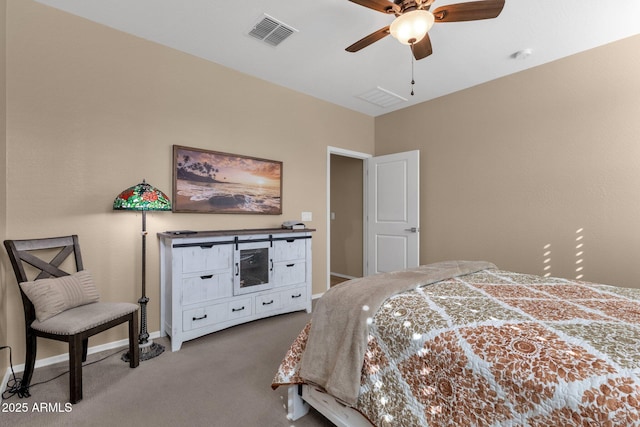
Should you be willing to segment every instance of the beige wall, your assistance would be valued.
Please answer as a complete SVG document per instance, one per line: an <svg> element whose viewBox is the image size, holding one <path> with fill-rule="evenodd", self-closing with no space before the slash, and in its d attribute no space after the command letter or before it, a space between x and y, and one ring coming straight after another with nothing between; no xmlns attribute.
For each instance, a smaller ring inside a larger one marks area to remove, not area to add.
<svg viewBox="0 0 640 427"><path fill-rule="evenodd" d="M337 155L331 155L331 167L330 200L331 212L335 213L335 219L331 219L331 235L330 272L353 277L361 277L363 273L363 160Z"/></svg>
<svg viewBox="0 0 640 427"><path fill-rule="evenodd" d="M7 237L24 238L79 233L86 268L94 274L104 300L136 301L140 293L140 214L112 211L112 201L120 191L144 179L171 195L172 144L176 144L283 161L283 214L279 216L152 213L147 218L148 238L147 291L149 298L149 332L159 331L159 264L157 232L172 229L229 229L279 226L284 219L299 218L302 211L312 211L314 220L307 224L317 230L313 239L313 293L323 292L326 287L326 152L329 145L361 152L373 153L374 119L234 71L30 1L8 0L7 20ZM8 307L2 316L17 320L10 323L7 336L14 349L14 361L22 364L24 335L21 303L13 275L6 273ZM40 358L65 352L65 346L43 340L40 345ZM95 338L90 346L125 338L126 326Z"/></svg>
<svg viewBox="0 0 640 427"><path fill-rule="evenodd" d="M4 241L6 234L6 124L6 58L6 0L0 0L0 241ZM7 338L7 303L6 290L7 282L4 278L4 262L0 259L0 346L4 346L8 343ZM0 379L8 365L8 355L5 350L0 353Z"/></svg>
<svg viewBox="0 0 640 427"><path fill-rule="evenodd" d="M640 177L640 58L640 35L378 118L375 130L376 155L415 149L421 149L421 263L447 259L487 259L506 269L541 274L548 272L556 276L574 277L581 272L586 280L640 288L640 198L638 192ZM576 250L578 237L585 246Z"/></svg>

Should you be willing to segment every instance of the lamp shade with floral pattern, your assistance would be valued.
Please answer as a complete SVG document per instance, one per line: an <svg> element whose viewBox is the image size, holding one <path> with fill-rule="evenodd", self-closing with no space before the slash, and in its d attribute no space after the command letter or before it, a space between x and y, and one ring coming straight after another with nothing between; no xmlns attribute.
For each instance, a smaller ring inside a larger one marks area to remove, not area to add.
<svg viewBox="0 0 640 427"><path fill-rule="evenodd" d="M147 183L144 179L143 182L129 188L121 192L115 199L113 205L113 210L126 210L149 211L167 211L171 210L171 203L169 198L160 190Z"/></svg>

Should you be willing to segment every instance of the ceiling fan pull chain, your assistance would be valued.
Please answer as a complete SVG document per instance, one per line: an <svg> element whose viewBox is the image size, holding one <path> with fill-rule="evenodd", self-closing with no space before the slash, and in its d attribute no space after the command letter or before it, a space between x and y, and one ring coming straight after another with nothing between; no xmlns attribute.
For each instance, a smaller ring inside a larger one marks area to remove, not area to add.
<svg viewBox="0 0 640 427"><path fill-rule="evenodd" d="M415 83L414 76L414 56L413 52L414 48L414 43L411 43L411 90L411 96L414 96L414 92L413 88Z"/></svg>

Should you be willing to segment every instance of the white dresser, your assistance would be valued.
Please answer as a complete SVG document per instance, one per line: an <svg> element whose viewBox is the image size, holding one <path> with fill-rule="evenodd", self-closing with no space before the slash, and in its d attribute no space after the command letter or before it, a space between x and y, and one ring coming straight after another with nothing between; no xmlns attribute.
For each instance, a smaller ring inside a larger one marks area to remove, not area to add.
<svg viewBox="0 0 640 427"><path fill-rule="evenodd" d="M302 310L311 311L311 233L314 229L288 230L275 228L265 229L207 231L190 234L167 232L157 234L160 240L161 322L161 336L170 335L172 352L179 350L183 342L235 325L278 314Z"/></svg>

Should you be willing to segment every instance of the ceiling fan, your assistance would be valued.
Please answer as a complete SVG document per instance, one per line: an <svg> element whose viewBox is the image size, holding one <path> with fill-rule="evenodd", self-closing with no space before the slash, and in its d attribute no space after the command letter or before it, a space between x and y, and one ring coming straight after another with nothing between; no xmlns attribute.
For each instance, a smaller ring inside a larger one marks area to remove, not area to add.
<svg viewBox="0 0 640 427"><path fill-rule="evenodd" d="M404 44L411 46L413 54L416 60L424 58L432 54L432 47L428 32L435 22L456 22L489 19L497 17L501 12L504 6L505 0L482 0L448 5L437 8L433 12L428 11L435 0L396 0L392 3L388 0L348 0L363 6L384 13L393 14L397 17L391 24L372 33L346 48L347 52L356 52L385 37L390 34Z"/></svg>

